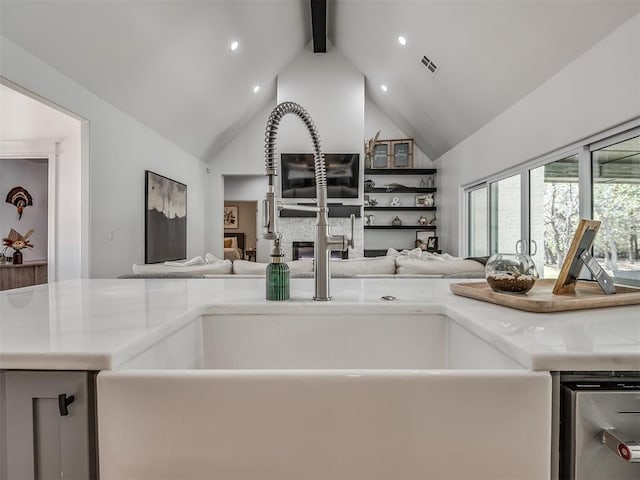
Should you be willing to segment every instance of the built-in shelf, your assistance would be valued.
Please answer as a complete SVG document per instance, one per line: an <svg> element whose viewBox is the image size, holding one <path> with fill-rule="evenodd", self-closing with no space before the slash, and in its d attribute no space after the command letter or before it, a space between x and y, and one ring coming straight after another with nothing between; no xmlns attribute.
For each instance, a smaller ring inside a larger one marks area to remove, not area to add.
<svg viewBox="0 0 640 480"><path fill-rule="evenodd" d="M339 217L340 218L348 217L353 213L357 218L361 218L361 205L328 205L328 217L335 218ZM313 211L302 211L285 209L279 212L279 216L291 218L298 217L316 217L317 213Z"/></svg>
<svg viewBox="0 0 640 480"><path fill-rule="evenodd" d="M401 206L397 207L389 206L364 206L364 210L385 211L436 211L438 207L431 207L409 206Z"/></svg>
<svg viewBox="0 0 640 480"><path fill-rule="evenodd" d="M367 193L387 193L391 194L396 193L434 193L438 190L436 188L426 187L418 187L399 186L395 187L365 187L364 192Z"/></svg>
<svg viewBox="0 0 640 480"><path fill-rule="evenodd" d="M398 226L388 225L365 225L364 228L367 229L394 230L435 230L438 228L435 226L426 226L418 225L412 224L414 225L402 225Z"/></svg>
<svg viewBox="0 0 640 480"><path fill-rule="evenodd" d="M436 211L437 207L433 205L434 195L437 191L433 182L438 169L419 168L403 169L378 169L366 168L364 172L365 177L386 176L406 176L406 182L404 178L398 179L397 182L392 182L387 179L381 179L380 183L387 183L376 187L373 178L369 178L368 186L365 182L364 194L384 194L384 198L410 193L419 194L432 194L425 196L431 206L415 206L410 204L406 206L377 205L364 207L365 216L369 218L378 212L397 212L399 217L404 223L398 227L388 223L380 224L364 225L366 239L377 237L377 241L371 243L381 243L381 237L389 235L389 240L397 242L400 237L406 238L398 243L406 243L411 231L431 231L435 235L437 225L427 225L413 224L416 220L410 212L423 213ZM364 249L365 256L376 256L385 255L387 250L375 249ZM417 186L406 186L402 183L410 183ZM411 249L416 247L404 247L396 250L401 250L406 248ZM429 186L423 186L425 178ZM398 182L398 187L392 184ZM396 230L398 235L392 234ZM380 233L372 233L376 230Z"/></svg>
<svg viewBox="0 0 640 480"><path fill-rule="evenodd" d="M437 169L376 169L366 168L364 172L365 175L433 175L437 173Z"/></svg>

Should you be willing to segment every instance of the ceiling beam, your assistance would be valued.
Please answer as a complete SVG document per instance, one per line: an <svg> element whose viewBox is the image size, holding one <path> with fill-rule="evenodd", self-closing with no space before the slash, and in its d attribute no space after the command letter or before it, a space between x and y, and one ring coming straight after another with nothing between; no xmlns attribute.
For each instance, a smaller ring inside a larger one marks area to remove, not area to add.
<svg viewBox="0 0 640 480"><path fill-rule="evenodd" d="M310 0L311 4L312 33L314 53L326 53L326 34L327 0Z"/></svg>

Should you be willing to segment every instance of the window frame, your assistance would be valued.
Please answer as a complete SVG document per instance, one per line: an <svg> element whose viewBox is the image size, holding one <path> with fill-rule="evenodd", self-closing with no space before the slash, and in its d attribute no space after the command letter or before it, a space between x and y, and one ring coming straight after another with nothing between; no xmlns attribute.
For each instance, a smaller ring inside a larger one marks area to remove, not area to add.
<svg viewBox="0 0 640 480"><path fill-rule="evenodd" d="M460 190L463 209L463 220L459 238L459 251L463 252L463 256L469 256L470 250L469 228L470 224L470 192L486 187L487 195L487 239L488 255L496 252L491 252L491 242L490 233L492 227L491 184L512 176L519 174L521 182L521 239L524 245L523 253L529 253L531 249L530 210L530 171L535 169L573 155L578 155L579 214L581 218L593 218L593 209L592 152L635 137L640 136L640 117L606 130L597 134L526 161L520 163L514 166L486 176L461 186Z"/></svg>

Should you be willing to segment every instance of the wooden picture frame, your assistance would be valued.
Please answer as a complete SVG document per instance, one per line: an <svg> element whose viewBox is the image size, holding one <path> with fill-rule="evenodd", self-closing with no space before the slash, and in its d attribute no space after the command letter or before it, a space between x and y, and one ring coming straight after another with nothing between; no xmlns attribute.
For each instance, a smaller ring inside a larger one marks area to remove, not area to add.
<svg viewBox="0 0 640 480"><path fill-rule="evenodd" d="M584 263L580 256L585 251L590 249L600 226L600 221L581 219L572 240L571 244L553 288L552 293L556 295L574 293L577 280Z"/></svg>
<svg viewBox="0 0 640 480"><path fill-rule="evenodd" d="M438 237L436 236L432 236L427 239L426 246L426 250L429 251L437 251L438 249Z"/></svg>
<svg viewBox="0 0 640 480"><path fill-rule="evenodd" d="M413 139L404 139L400 140L391 140L391 168L403 169L405 168L413 168Z"/></svg>
<svg viewBox="0 0 640 480"><path fill-rule="evenodd" d="M435 235L435 231L431 230L417 230L416 233L416 239L415 243L416 247L420 248L426 251L427 249L427 244L430 238L433 238Z"/></svg>
<svg viewBox="0 0 640 480"><path fill-rule="evenodd" d="M390 163L391 151L391 145L389 141L377 141L373 148L373 152L371 160L371 169L384 169L389 168Z"/></svg>
<svg viewBox="0 0 640 480"><path fill-rule="evenodd" d="M238 212L238 206L230 206L224 205L224 229L239 229Z"/></svg>
<svg viewBox="0 0 640 480"><path fill-rule="evenodd" d="M178 260L186 258L187 248L187 186L181 183L150 171L146 169L145 174L145 263L158 263L166 261Z"/></svg>

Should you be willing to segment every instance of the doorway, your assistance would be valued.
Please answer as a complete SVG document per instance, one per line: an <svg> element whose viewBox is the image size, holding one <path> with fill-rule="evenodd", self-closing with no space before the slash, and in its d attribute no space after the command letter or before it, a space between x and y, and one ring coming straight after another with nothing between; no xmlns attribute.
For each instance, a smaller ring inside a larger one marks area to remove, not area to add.
<svg viewBox="0 0 640 480"><path fill-rule="evenodd" d="M0 162L21 161L24 166L39 161L42 168L46 161L47 179L46 203L47 207L47 223L34 230L34 240L43 253L37 254L48 262L48 282L88 277L88 212L82 182L74 179L84 178L82 157L86 153L82 143L83 121L69 113L62 111L42 98L0 77L0 101L2 108L0 127ZM11 205L4 203L6 191L0 192L3 213L6 208L16 210ZM25 208L24 219L31 217L36 205ZM42 206L42 189L33 200ZM0 229L0 235L3 239L9 233ZM25 260L29 259L30 252L25 252ZM4 219L0 228L6 228ZM42 230L46 228L46 236Z"/></svg>
<svg viewBox="0 0 640 480"><path fill-rule="evenodd" d="M265 175L224 175L223 179L224 189L224 207L238 207L237 228L227 228L231 226L228 222L224 229L225 234L237 232L245 234L245 247L244 258L264 263L269 261L269 242L261 240L261 236L262 200L266 191Z"/></svg>

